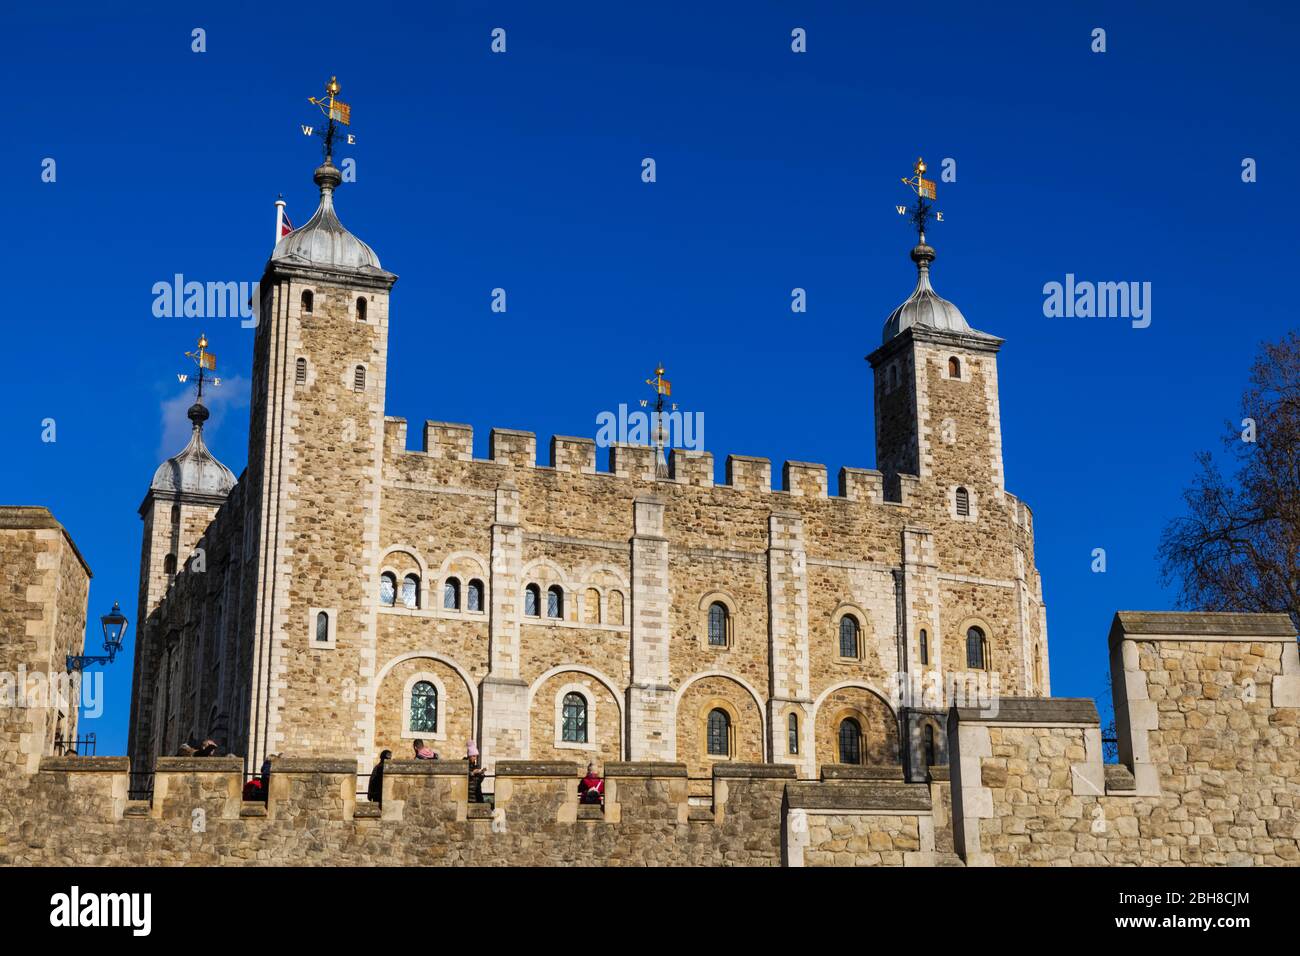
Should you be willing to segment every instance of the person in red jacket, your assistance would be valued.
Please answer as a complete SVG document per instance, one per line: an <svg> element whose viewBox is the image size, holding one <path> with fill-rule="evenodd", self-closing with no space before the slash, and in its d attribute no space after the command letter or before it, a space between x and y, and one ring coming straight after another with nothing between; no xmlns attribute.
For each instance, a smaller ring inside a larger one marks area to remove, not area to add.
<svg viewBox="0 0 1300 956"><path fill-rule="evenodd" d="M603 805L603 779L596 774L594 762L587 765L587 773L577 785L581 803Z"/></svg>

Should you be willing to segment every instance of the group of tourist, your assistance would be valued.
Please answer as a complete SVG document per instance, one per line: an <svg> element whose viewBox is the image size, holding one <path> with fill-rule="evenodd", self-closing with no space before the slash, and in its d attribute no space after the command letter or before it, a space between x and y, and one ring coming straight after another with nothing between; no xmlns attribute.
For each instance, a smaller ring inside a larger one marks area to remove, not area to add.
<svg viewBox="0 0 1300 956"><path fill-rule="evenodd" d="M182 743L177 752L177 756L184 757L198 757L219 756L219 745L211 738L204 740L202 744L196 747L188 743Z"/></svg>
<svg viewBox="0 0 1300 956"><path fill-rule="evenodd" d="M483 803L482 784L485 772L480 763L480 754L474 740L467 740L466 757L468 780L468 800L472 803ZM596 773L594 763L588 763L586 775L578 782L579 802L590 805L603 805L604 794L602 778ZM393 751L386 749L381 752L379 759L370 776L367 793L369 800L374 803L382 803L384 763L393 758ZM414 760L439 760L439 754L427 746L422 739L414 739L413 744Z"/></svg>

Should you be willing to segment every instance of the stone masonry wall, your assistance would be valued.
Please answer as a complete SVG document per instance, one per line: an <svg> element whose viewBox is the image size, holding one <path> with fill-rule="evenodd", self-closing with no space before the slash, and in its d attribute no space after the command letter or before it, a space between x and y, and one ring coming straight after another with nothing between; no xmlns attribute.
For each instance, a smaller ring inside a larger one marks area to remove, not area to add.
<svg viewBox="0 0 1300 956"><path fill-rule="evenodd" d="M1285 615L1123 613L1117 616L1111 639L1121 764L1102 765L1099 723L1091 701L1003 700L996 715L959 707L949 715L956 843L967 863L1007 865L1300 865L1300 668L1293 626Z"/></svg>

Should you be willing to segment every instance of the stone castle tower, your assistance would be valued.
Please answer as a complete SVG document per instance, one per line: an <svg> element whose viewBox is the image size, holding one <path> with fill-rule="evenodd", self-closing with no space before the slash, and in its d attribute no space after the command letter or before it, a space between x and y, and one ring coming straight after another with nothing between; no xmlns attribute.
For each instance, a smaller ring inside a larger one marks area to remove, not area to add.
<svg viewBox="0 0 1300 956"><path fill-rule="evenodd" d="M203 427L209 416L207 408L198 401L187 410L192 429L190 441L181 452L164 462L157 470L138 512L144 523L138 601L137 648L133 677L133 692L128 745L132 755L148 750L151 740L165 753L172 753L183 741L181 723L199 724L201 715L192 714L182 722L182 710L189 702L183 688L193 683L194 642L183 642L181 632L167 627L158 609L178 572L193 559L200 540L237 482L233 474L210 453L203 439ZM222 734L229 722L229 712L218 703L215 712L202 715L203 724L216 734ZM216 700L225 701L225 694L218 694Z"/></svg>
<svg viewBox="0 0 1300 956"><path fill-rule="evenodd" d="M375 253L342 226L333 208L333 194L343 177L328 159L313 176L320 190L320 206L310 221L278 243L261 281L261 305L255 347L247 483L258 510L246 517L253 531L257 615L251 622L253 672L247 752L351 752L358 747L367 719L365 695L348 690L376 667L372 564L379 533L389 292L397 277L383 270Z"/></svg>
<svg viewBox="0 0 1300 956"><path fill-rule="evenodd" d="M1029 509L1004 489L996 363L1000 339L975 330L929 283L934 251L922 242L911 254L920 274L914 293L889 316L873 364L878 470L842 468L833 494L824 465L789 460L776 490L769 459L728 455L725 482L715 484L712 454L674 450L665 475L651 446L615 445L601 471L592 439L555 436L542 466L533 432L493 428L486 459L475 458L471 426L427 420L419 450L407 449L407 421L384 416L389 295L397 276L383 270L373 250L343 228L333 208L340 172L328 161L315 172L321 204L308 224L279 241L260 284L247 470L234 485L199 466L204 410L196 405L192 446L158 472L182 474L179 484L155 481L141 513L146 518L131 755L141 769L185 740L215 736L254 769L267 754L344 757L367 769L384 747L399 752L420 737L452 757L474 741L490 767L501 758L682 761L696 780L724 761L792 764L806 778L829 764L883 764L913 775L946 760L942 717L956 689L977 685L983 694L1048 694L1045 616ZM202 572L176 558L196 548L205 554Z"/></svg>

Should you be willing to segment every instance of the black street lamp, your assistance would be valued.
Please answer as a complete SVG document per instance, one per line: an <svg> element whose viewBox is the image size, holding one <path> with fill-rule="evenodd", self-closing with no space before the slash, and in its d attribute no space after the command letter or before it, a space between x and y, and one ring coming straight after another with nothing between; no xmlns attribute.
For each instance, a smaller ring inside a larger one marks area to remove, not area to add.
<svg viewBox="0 0 1300 956"><path fill-rule="evenodd" d="M129 622L121 612L119 603L115 601L111 612L100 617L104 638L104 648L107 655L68 655L66 659L68 673L75 671L82 672L87 665L97 663L109 664L113 662L117 653L121 650L125 633Z"/></svg>

